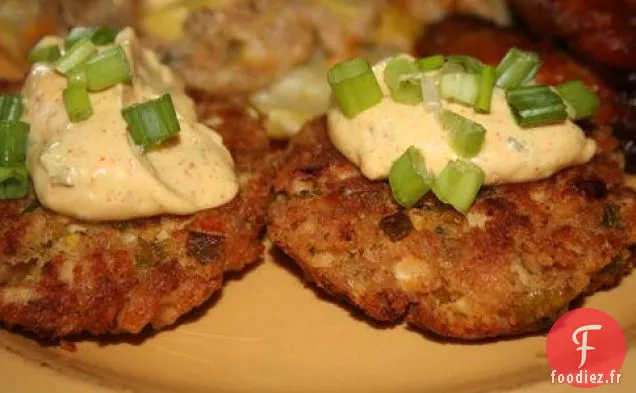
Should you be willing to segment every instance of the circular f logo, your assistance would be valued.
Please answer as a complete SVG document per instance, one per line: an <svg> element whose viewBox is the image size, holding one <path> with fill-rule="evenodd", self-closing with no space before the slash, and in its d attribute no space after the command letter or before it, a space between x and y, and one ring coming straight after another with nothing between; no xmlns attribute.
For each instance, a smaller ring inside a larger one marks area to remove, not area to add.
<svg viewBox="0 0 636 393"><path fill-rule="evenodd" d="M547 358L552 369L552 379L554 383L565 383L579 387L595 387L605 384L620 383L620 369L624 361L626 353L626 341L620 325L609 315L599 310L587 308L583 308L568 312L555 323L549 332L546 345Z"/></svg>

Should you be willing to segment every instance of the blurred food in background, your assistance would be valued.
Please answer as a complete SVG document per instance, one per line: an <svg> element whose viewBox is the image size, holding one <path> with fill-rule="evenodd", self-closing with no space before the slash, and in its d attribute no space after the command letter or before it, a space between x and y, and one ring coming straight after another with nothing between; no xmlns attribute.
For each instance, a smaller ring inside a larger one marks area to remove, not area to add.
<svg viewBox="0 0 636 393"><path fill-rule="evenodd" d="M27 67L26 54L29 48L37 42L39 38L58 29L58 19L48 11L45 2L20 0L1 0L0 5L0 74L4 80L20 80Z"/></svg>
<svg viewBox="0 0 636 393"><path fill-rule="evenodd" d="M14 77L18 77L27 66L24 61L26 51L43 35L81 25L120 27L130 25L137 29L145 42L162 53L164 61L174 68L191 88L223 95L246 95L255 107L268 115L271 135L277 138L286 138L294 134L306 120L327 110L330 92L324 76L329 65L348 57L363 55L375 60L393 53L410 52L423 26L454 13L470 14L502 24L509 24L510 18L505 0L32 0L5 0L4 8L9 7L11 11L1 10L0 27L0 47L11 54Z"/></svg>
<svg viewBox="0 0 636 393"><path fill-rule="evenodd" d="M591 63L619 71L636 71L636 1L628 0L510 0L511 4L517 12L519 16L532 32L538 36L560 41Z"/></svg>

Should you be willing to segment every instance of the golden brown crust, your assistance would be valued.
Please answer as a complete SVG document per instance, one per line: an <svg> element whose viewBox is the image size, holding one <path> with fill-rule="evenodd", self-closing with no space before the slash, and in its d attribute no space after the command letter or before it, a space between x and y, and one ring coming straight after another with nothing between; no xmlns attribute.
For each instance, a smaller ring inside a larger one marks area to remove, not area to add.
<svg viewBox="0 0 636 393"><path fill-rule="evenodd" d="M204 302L221 287L224 275L227 271L238 271L259 259L263 249L261 237L265 222L265 211L269 202L274 159L268 145L260 119L249 115L245 108L211 98L199 97L198 110L209 117L213 116L235 159L241 183L239 196L226 205L185 217L166 216L112 223L88 224L64 217L40 207L31 212L20 214L28 201L0 201L0 320L9 326L21 326L40 335L58 337L87 332L93 334L116 333L138 333L149 323L156 329L174 323L178 317Z"/></svg>
<svg viewBox="0 0 636 393"><path fill-rule="evenodd" d="M611 285L631 268L633 259L628 246L636 242L636 196L623 186L621 168L608 156L598 157L589 164L566 170L547 180L531 183L485 188L465 218L429 195L416 208L403 210L394 203L386 182L369 181L331 145L326 132L326 120L318 119L309 124L293 141L275 180L276 201L270 206L268 234L273 242L300 265L309 281L360 308L374 320L398 321L404 318L414 326L446 336L471 339L523 333L544 327L565 311L572 300L601 286Z"/></svg>

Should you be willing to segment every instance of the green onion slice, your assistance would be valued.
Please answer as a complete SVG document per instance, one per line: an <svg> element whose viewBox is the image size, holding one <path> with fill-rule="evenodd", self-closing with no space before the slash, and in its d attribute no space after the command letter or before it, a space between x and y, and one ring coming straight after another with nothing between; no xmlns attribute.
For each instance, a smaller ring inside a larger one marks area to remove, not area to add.
<svg viewBox="0 0 636 393"><path fill-rule="evenodd" d="M328 81L333 92L335 99L342 111L347 117L352 118L364 111L378 104L383 99L383 94L381 89L370 65L367 60L360 58L342 62L331 67L328 73Z"/></svg>
<svg viewBox="0 0 636 393"><path fill-rule="evenodd" d="M84 65L73 68L66 76L68 86L79 86L86 89L88 84L87 79L86 69L85 65Z"/></svg>
<svg viewBox="0 0 636 393"><path fill-rule="evenodd" d="M97 47L88 39L83 39L74 45L60 58L55 63L55 69L62 74L66 74L74 68L84 63L97 53Z"/></svg>
<svg viewBox="0 0 636 393"><path fill-rule="evenodd" d="M55 45L37 45L30 50L28 54L28 58L29 62L34 63L40 62L47 63L52 63L58 60L61 56L61 52L59 46Z"/></svg>
<svg viewBox="0 0 636 393"><path fill-rule="evenodd" d="M28 171L24 165L14 165L10 166L0 166L0 200L19 199L26 197L29 193Z"/></svg>
<svg viewBox="0 0 636 393"><path fill-rule="evenodd" d="M479 81L479 76L474 74L466 73L451 73L442 75L440 83L440 91L443 98L473 106L477 97Z"/></svg>
<svg viewBox="0 0 636 393"><path fill-rule="evenodd" d="M65 38L65 48L68 49L73 47L74 45L82 40L87 39L91 40L96 45L104 45L112 43L117 35L117 31L106 27L74 27Z"/></svg>
<svg viewBox="0 0 636 393"><path fill-rule="evenodd" d="M429 112L433 112L438 113L441 109L441 102L439 94L439 90L437 85L436 80L429 76L423 75L421 78L420 83L422 94L423 102L425 107Z"/></svg>
<svg viewBox="0 0 636 393"><path fill-rule="evenodd" d="M22 97L18 95L6 94L0 94L0 120L19 120L22 114L23 110Z"/></svg>
<svg viewBox="0 0 636 393"><path fill-rule="evenodd" d="M161 144L164 141L178 134L180 127L179 123L170 94L165 94L159 98L143 103L130 106L122 110L122 114L128 126L128 130L135 144L144 147L148 147Z"/></svg>
<svg viewBox="0 0 636 393"><path fill-rule="evenodd" d="M537 73L541 66L541 62L539 60L530 71L526 77L521 83L521 86L525 86L534 85L536 84L535 78Z"/></svg>
<svg viewBox="0 0 636 393"><path fill-rule="evenodd" d="M100 46L109 44L113 43L118 33L119 32L115 30L107 27L99 27L95 29L95 30L91 38L92 38L93 43Z"/></svg>
<svg viewBox="0 0 636 393"><path fill-rule="evenodd" d="M451 74L458 73L465 73L466 71L464 67L460 64L452 62L445 62L444 64L439 71L441 75Z"/></svg>
<svg viewBox="0 0 636 393"><path fill-rule="evenodd" d="M555 90L565 103L569 117L573 120L578 120L594 116L596 115L600 105L600 100L596 93L589 89L586 84L579 80L572 80L555 86Z"/></svg>
<svg viewBox="0 0 636 393"><path fill-rule="evenodd" d="M475 74L478 74L483 66L483 64L479 60L474 57L467 55L450 55L446 58L449 63L460 65L463 68L464 72Z"/></svg>
<svg viewBox="0 0 636 393"><path fill-rule="evenodd" d="M523 51L516 48L511 48L499 64L496 71L497 75L497 80L496 85L501 88L506 90L520 86L531 81L534 77L540 65L540 60L538 55L533 52Z"/></svg>
<svg viewBox="0 0 636 393"><path fill-rule="evenodd" d="M120 83L127 83L131 81L132 77L132 72L124 49L120 45L104 50L90 60L77 71L85 73L86 84L89 91L94 92L102 91ZM78 80L82 80L80 76L77 76Z"/></svg>
<svg viewBox="0 0 636 393"><path fill-rule="evenodd" d="M411 146L406 151L406 152L393 163L389 176L389 182L394 199L403 207L409 208L415 205L419 199L429 191L435 179L427 173L424 157L417 147Z"/></svg>
<svg viewBox="0 0 636 393"><path fill-rule="evenodd" d="M465 158L471 158L477 155L481 150L485 139L486 129L479 124L458 114L448 110L443 110L440 116L440 120L442 127L450 133L451 146L458 155Z"/></svg>
<svg viewBox="0 0 636 393"><path fill-rule="evenodd" d="M28 134L30 126L24 122L15 120L11 121L7 120L0 120L0 165L15 164L20 164L24 162L26 158L26 151Z"/></svg>
<svg viewBox="0 0 636 393"><path fill-rule="evenodd" d="M64 40L65 48L69 49L79 42L87 39L92 41L92 37L96 28L82 27L74 27L67 35Z"/></svg>
<svg viewBox="0 0 636 393"><path fill-rule="evenodd" d="M482 68L479 74L478 88L477 95L474 106L474 108L477 112L486 113L490 113L492 97L495 85L496 75L496 71L494 67L486 65L482 67Z"/></svg>
<svg viewBox="0 0 636 393"><path fill-rule="evenodd" d="M449 162L436 179L433 185L432 189L435 195L443 202L451 205L460 212L465 213L469 210L475 199L485 179L485 175L482 169L476 165L470 162L461 160L456 160Z"/></svg>
<svg viewBox="0 0 636 393"><path fill-rule="evenodd" d="M422 102L422 89L418 78L413 78L421 73L418 66L415 61L409 59L404 57L396 57L388 63L384 71L384 75L385 81L391 92L392 98L397 102L410 105L415 105Z"/></svg>
<svg viewBox="0 0 636 393"><path fill-rule="evenodd" d="M547 86L540 85L538 86L530 86L511 89L506 92L507 102L518 125L522 127L532 127L560 123L567 119L567 114L566 107L560 97Z"/></svg>
<svg viewBox="0 0 636 393"><path fill-rule="evenodd" d="M427 72L439 69L444 65L445 59L444 55L433 55L417 60L418 67L421 72Z"/></svg>
<svg viewBox="0 0 636 393"><path fill-rule="evenodd" d="M79 85L69 85L63 92L63 99L66 110L71 122L79 122L88 119L93 114L93 110L88 92L85 88Z"/></svg>

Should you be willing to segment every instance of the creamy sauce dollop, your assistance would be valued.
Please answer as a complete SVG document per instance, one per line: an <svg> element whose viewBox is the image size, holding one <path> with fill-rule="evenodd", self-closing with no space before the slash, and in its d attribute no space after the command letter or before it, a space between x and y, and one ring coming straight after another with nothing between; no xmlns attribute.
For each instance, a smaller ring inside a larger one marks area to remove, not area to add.
<svg viewBox="0 0 636 393"><path fill-rule="evenodd" d="M427 170L434 175L438 175L450 160L459 159L458 155L451 149L449 132L443 129L434 112L427 110L423 104L413 106L397 103L391 97L383 75L386 66L390 59L386 59L372 67L384 94L383 101L349 120L336 106L328 111L329 134L333 143L340 152L360 168L361 172L369 179L376 180L387 178L393 162L403 154L408 147L413 146L419 148L425 157ZM492 100L491 114L476 113L471 107L442 100L442 107L480 124L487 130L482 150L470 160L485 172L485 184L493 184L526 182L546 178L564 168L585 163L595 155L596 143L585 136L582 130L569 120L561 124L531 128L522 128L517 125L507 103L504 90L495 88ZM427 74L436 79L435 72Z"/></svg>
<svg viewBox="0 0 636 393"><path fill-rule="evenodd" d="M169 69L161 64L154 52L141 48L132 29L127 28L121 31L114 42L124 48L134 75L132 84L120 84L102 92L90 94L94 114L88 119L77 123L70 122L64 106L62 93L67 84L66 79L46 64L36 64L28 75L23 91L25 119L30 125L27 155L27 165L39 200L46 207L62 214L88 221L120 220L164 214L188 214L221 205L231 200L238 193L238 183L231 155L222 143L220 135L197 121L193 103L185 94L181 85ZM157 98L167 92L171 93L181 128L179 135L159 146L143 152L130 138L121 111L124 107Z"/></svg>

